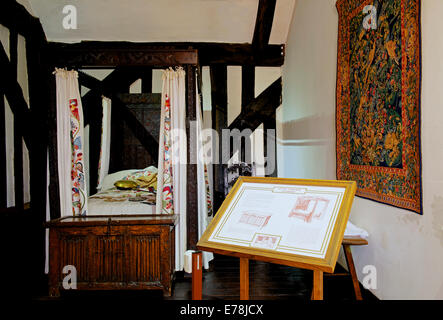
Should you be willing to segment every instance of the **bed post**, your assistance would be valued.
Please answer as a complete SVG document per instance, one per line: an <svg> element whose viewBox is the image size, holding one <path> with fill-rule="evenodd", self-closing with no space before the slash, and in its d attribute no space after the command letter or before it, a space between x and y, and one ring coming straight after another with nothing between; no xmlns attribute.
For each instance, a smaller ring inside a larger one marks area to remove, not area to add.
<svg viewBox="0 0 443 320"><path fill-rule="evenodd" d="M191 121L196 121L196 89L195 66L191 65L186 65L186 81L187 103L186 123L187 143L187 157L188 161L187 168L187 206L186 210L187 246L187 250L195 250L198 239L198 213L197 190L197 164L190 161L193 155L197 153L195 141L191 141L190 124Z"/></svg>

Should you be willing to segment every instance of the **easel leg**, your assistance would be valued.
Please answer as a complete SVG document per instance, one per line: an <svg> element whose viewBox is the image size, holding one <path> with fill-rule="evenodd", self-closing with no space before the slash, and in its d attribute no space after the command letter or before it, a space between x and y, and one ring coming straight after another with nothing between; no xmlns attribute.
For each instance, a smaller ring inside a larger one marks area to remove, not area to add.
<svg viewBox="0 0 443 320"><path fill-rule="evenodd" d="M192 255L192 300L202 300L202 253L203 252L199 251L198 252L194 252Z"/></svg>
<svg viewBox="0 0 443 320"><path fill-rule="evenodd" d="M249 300L249 260L246 258L240 258L240 300Z"/></svg>
<svg viewBox="0 0 443 320"><path fill-rule="evenodd" d="M343 245L344 252L345 254L346 260L352 280L353 283L356 300L363 300L360 289L360 287L357 275L354 264L350 245Z"/></svg>
<svg viewBox="0 0 443 320"><path fill-rule="evenodd" d="M323 300L323 271L314 270L313 275L313 289L311 297L312 300Z"/></svg>

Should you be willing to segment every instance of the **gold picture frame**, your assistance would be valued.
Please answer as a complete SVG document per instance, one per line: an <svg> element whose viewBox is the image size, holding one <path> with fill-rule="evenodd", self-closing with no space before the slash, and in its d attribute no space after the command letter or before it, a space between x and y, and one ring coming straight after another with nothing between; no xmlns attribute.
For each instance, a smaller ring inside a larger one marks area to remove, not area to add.
<svg viewBox="0 0 443 320"><path fill-rule="evenodd" d="M199 250L250 259L275 263L302 268L333 273L337 259L357 186L355 181L316 180L263 177L240 177L235 184L197 244ZM254 208L275 206L268 210L254 210ZM274 230L273 234L266 233L270 230ZM276 230L282 230L280 235Z"/></svg>

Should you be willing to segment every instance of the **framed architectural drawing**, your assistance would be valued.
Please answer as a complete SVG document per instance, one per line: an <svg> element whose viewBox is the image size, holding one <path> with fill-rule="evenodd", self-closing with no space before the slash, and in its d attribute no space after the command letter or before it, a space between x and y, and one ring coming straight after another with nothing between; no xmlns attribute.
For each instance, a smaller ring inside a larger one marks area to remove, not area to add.
<svg viewBox="0 0 443 320"><path fill-rule="evenodd" d="M348 219L351 207L356 190L356 183L351 181L309 180L264 177L240 177L225 200L196 246L201 250L298 267L327 272L333 272Z"/></svg>

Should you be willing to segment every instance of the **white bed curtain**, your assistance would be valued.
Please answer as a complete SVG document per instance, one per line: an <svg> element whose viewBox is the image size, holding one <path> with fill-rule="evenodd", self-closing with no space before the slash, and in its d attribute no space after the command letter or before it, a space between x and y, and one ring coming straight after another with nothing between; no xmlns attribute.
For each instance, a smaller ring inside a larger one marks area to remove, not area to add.
<svg viewBox="0 0 443 320"><path fill-rule="evenodd" d="M197 147L197 174L198 206L198 238L200 239L211 219L210 215L212 215L212 196L210 190L208 171L207 169L209 164L208 158L204 151L203 143L204 139L203 134L203 130L200 95L199 95L197 90L196 105L196 117L197 123L196 127ZM203 252L202 261L203 268L208 269L209 267L209 262L214 258L213 253L209 252Z"/></svg>
<svg viewBox="0 0 443 320"><path fill-rule="evenodd" d="M156 212L163 214L177 214L179 220L176 229L176 262L175 260L176 270L182 270L186 248L186 162L187 153L185 120L186 112L185 71L180 67L174 70L171 68L163 71L163 81L162 90L159 147Z"/></svg>
<svg viewBox="0 0 443 320"><path fill-rule="evenodd" d="M80 92L79 93L78 76L76 71L70 71L56 68L54 73L56 78L57 125L57 148L60 194L60 204L61 216L80 215L85 215L87 211L87 192L85 180L83 149L84 145L83 140L84 135L83 130L84 123Z"/></svg>
<svg viewBox="0 0 443 320"><path fill-rule="evenodd" d="M111 132L111 101L109 98L103 97L102 100L103 117L102 120L102 128L101 145L100 156L98 172L99 172L97 186L98 192L102 188L102 184L105 177L109 173L110 154Z"/></svg>

